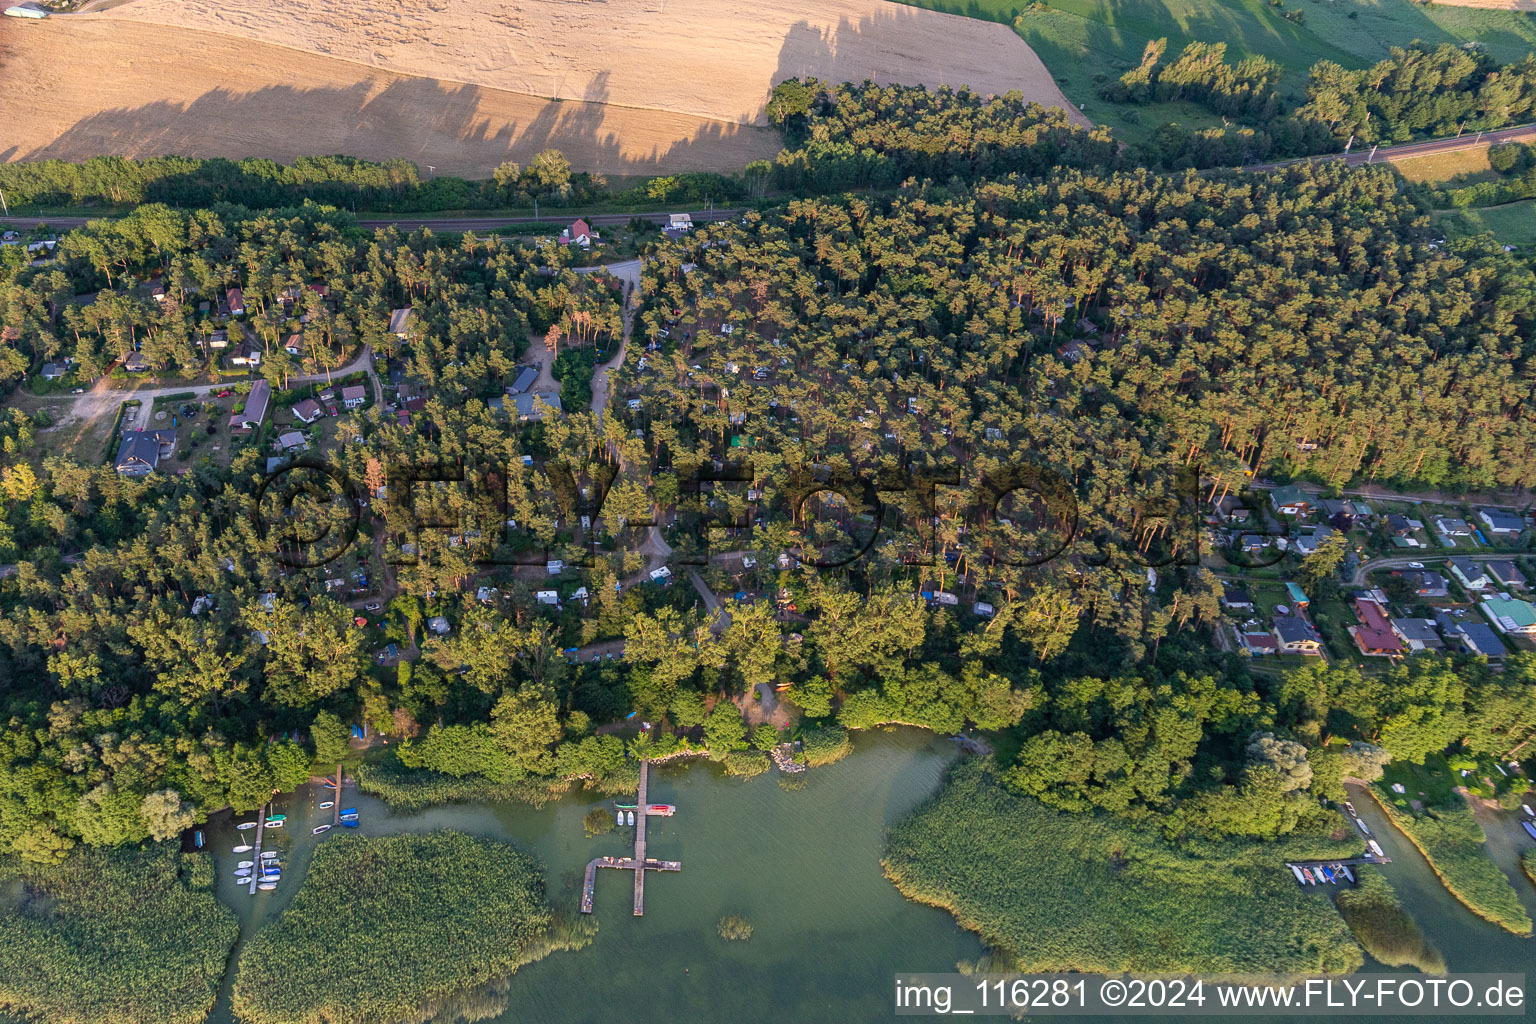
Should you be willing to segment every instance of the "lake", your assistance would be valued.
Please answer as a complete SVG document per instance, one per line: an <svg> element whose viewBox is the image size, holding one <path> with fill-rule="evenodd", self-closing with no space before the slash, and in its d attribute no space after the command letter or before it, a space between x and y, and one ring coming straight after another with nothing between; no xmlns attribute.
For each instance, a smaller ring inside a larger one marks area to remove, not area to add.
<svg viewBox="0 0 1536 1024"><path fill-rule="evenodd" d="M555 953L511 978L503 1021L574 1022L613 1018L636 1022L851 1022L890 1019L892 979L902 972L946 972L984 952L978 938L959 929L947 912L907 902L883 876L879 863L885 830L935 792L956 751L952 743L916 729L856 733L851 757L805 773L803 788L786 790L776 772L748 780L728 778L715 765L695 762L652 768L649 799L678 806L675 818L652 818L647 827L650 856L682 861L682 872L647 876L645 917L632 916L632 876L627 872L599 871L595 899L596 939L581 951ZM632 828L588 839L581 820L592 806L612 807L609 799L574 794L538 810L522 804L452 805L399 816L372 797L347 796L343 804L360 808L363 835L451 828L511 842L538 857L545 866L550 901L561 912L576 912L584 867L593 856L632 852ZM1536 947L1472 915L1444 889L1420 855L1362 792L1355 791L1352 800L1393 861L1382 870L1454 971L1526 971ZM278 891L251 897L232 880L234 828L226 815L208 825L221 872L219 894L241 917L242 943L290 901L319 842L309 828L331 818L316 787L278 799L288 826L267 836L284 852L285 877ZM755 927L750 941L725 943L715 932L720 916L738 914ZM211 1020L229 1024L228 995L231 971ZM1515 885L1535 913L1536 893L1522 876ZM345 969L344 950L333 965L315 964L315 970ZM1500 861L1506 839L1495 837ZM1366 972L1386 970L1369 960Z"/></svg>
<svg viewBox="0 0 1536 1024"><path fill-rule="evenodd" d="M959 928L947 912L906 901L884 877L879 863L884 831L936 791L947 766L958 754L953 743L925 732L905 729L857 734L852 756L802 774L803 788L786 792L776 771L747 781L726 777L716 765L693 762L652 768L648 799L678 806L673 818L651 818L647 830L649 856L682 861L680 874L648 874L644 918L632 914L633 881L630 872L599 871L594 902L599 934L580 951L558 953L518 971L510 981L508 1021L582 1022L612 1017L638 1023L699 1020L843 1022L882 1019L890 1014L892 981L900 971L946 971L983 953L979 939ZM359 807L363 835L450 828L512 842L544 862L550 902L563 911L577 911L584 866L594 856L632 853L632 827L588 839L581 820L593 805L612 808L612 799L573 795L538 810L521 804L453 805L397 816L376 798L347 795L343 805ZM331 819L315 786L278 799L276 810L289 816L283 830L266 832L283 852L284 878L277 891L251 897L233 881L235 831L226 814L208 824L220 871L219 895L241 918L242 942L285 906L299 885L315 846L331 836L312 837L311 826ZM754 925L750 941L725 943L716 932L718 920L731 913ZM229 1023L228 978L212 1021Z"/></svg>

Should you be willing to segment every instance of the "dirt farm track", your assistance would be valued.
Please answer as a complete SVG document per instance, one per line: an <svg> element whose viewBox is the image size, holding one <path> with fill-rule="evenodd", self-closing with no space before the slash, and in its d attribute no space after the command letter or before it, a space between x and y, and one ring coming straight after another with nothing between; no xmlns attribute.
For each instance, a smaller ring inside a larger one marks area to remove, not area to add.
<svg viewBox="0 0 1536 1024"><path fill-rule="evenodd" d="M621 175L687 170L733 170L778 151L778 134L763 126L762 107L774 82L795 74L835 80L967 85L984 94L1019 90L1027 99L1070 108L1033 51L1007 27L876 0L762 0L753 4L722 0L358 0L340 5L301 0L101 0L90 12L34 21L0 20L0 123L0 159L83 158L96 154L291 157L335 152L377 159L402 156L442 173L484 176L502 160L524 160L549 145L563 150L577 168Z"/></svg>

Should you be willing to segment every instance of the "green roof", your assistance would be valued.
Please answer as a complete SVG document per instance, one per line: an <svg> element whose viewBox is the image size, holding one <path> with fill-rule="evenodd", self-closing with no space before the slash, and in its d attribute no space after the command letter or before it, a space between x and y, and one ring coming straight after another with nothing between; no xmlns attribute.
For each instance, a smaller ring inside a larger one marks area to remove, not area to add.
<svg viewBox="0 0 1536 1024"><path fill-rule="evenodd" d="M1278 509L1286 505L1303 502L1309 505L1315 504L1313 496L1298 487L1292 485L1274 489L1271 493L1272 504Z"/></svg>
<svg viewBox="0 0 1536 1024"><path fill-rule="evenodd" d="M1507 599L1500 595L1496 595L1483 601L1484 610L1493 618L1499 620L1508 620L1504 625L1522 629L1536 626L1536 609L1528 602L1516 599Z"/></svg>

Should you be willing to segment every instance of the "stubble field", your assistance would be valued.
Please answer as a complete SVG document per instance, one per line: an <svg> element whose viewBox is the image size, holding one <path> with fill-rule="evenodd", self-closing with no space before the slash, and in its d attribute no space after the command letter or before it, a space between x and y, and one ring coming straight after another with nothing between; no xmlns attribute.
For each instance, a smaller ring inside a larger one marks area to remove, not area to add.
<svg viewBox="0 0 1536 1024"><path fill-rule="evenodd" d="M96 154L290 157L318 153L406 157L443 173L483 176L504 159L524 160L549 145L565 151L576 168L621 175L690 170L732 170L777 152L778 136L764 126L763 107L775 82L797 74L833 80L961 86L987 94L1019 90L1027 99L1070 108L1029 46L1005 26L873 0L821 0L813 6L778 0L747 4L699 0L457 0L372 0L333 6L312 0L108 0L85 13L0 26L0 72L8 81L47 83L47 103L28 89L0 94L0 159L79 158Z"/></svg>

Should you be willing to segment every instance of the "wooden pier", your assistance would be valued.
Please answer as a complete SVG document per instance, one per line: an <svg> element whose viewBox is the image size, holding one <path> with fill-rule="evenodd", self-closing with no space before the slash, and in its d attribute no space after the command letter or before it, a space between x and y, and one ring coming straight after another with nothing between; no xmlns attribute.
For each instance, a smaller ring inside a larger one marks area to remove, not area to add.
<svg viewBox="0 0 1536 1024"><path fill-rule="evenodd" d="M646 857L646 838L648 761L642 759L640 763L634 856L621 858L609 856L595 858L586 865L580 912L589 914L593 912L594 894L597 869L608 868L634 871L634 889L633 910L634 916L643 916L644 904L644 879L646 871L661 871L674 872L682 870L680 862L659 860Z"/></svg>
<svg viewBox="0 0 1536 1024"><path fill-rule="evenodd" d="M261 858L264 828L267 815L267 805L263 804L257 810L256 836L251 854L253 866L249 885L249 893L254 896L257 891L257 886L262 874L262 862Z"/></svg>

